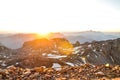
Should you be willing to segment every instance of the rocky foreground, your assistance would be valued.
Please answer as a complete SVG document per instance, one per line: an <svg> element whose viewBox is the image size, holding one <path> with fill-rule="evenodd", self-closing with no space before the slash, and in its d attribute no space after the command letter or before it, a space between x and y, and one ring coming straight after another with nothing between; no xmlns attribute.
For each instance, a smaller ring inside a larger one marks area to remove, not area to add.
<svg viewBox="0 0 120 80"><path fill-rule="evenodd" d="M84 64L84 65L72 67L65 66L63 67L59 70L55 70L54 68L50 68L38 67L30 69L26 68L25 69L17 67L12 66L5 69L0 69L0 80L120 80L120 67L119 65L115 65L113 66L108 64L104 65L95 66L88 64Z"/></svg>
<svg viewBox="0 0 120 80"><path fill-rule="evenodd" d="M71 44L68 40L61 38L56 38L51 40L45 39L41 39L25 42L22 48L16 49L10 49L2 45L0 47L0 80L120 80L120 37L119 39L103 41L94 41L90 43L79 44L81 43L77 42L77 44ZM54 65L55 63L59 64L59 67ZM47 68L45 68L41 66L45 66Z"/></svg>

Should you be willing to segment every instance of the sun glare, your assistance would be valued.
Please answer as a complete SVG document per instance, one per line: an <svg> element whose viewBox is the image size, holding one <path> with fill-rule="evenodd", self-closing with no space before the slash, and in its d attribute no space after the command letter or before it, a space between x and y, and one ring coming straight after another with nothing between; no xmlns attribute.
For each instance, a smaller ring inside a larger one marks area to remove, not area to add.
<svg viewBox="0 0 120 80"><path fill-rule="evenodd" d="M48 38L49 33L52 33L49 31L34 31L36 32L33 32L37 34L37 38Z"/></svg>
<svg viewBox="0 0 120 80"><path fill-rule="evenodd" d="M39 35L41 35L45 36L49 34L51 32L47 32L44 31L40 32L35 32Z"/></svg>

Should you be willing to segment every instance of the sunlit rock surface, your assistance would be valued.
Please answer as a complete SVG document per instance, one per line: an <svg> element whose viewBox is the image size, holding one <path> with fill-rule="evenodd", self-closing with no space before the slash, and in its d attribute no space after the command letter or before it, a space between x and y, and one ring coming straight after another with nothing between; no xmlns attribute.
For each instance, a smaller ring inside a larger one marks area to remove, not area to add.
<svg viewBox="0 0 120 80"><path fill-rule="evenodd" d="M45 39L44 38L39 40L35 40L29 41L24 43L23 47L22 47L18 49L10 49L3 46L0 47L0 66L1 68L5 68L13 65L18 67L29 68L44 66L47 67L52 67L56 64L59 64L61 66L78 66L84 64L88 64L88 63L93 65L110 64L115 65L115 64L119 65L120 63L120 39L111 40L103 41L94 41L90 43L87 42L83 44L75 44L78 46L72 46L72 44L67 40L63 38L56 38L51 40Z"/></svg>
<svg viewBox="0 0 120 80"><path fill-rule="evenodd" d="M72 54L72 50L70 51L68 51L72 48L73 50L72 44L68 43L70 42L63 38L57 38L50 40L43 38L41 39L39 39L26 42L22 45L24 46L18 49L12 50L12 51L16 52L16 55L11 56L11 58L7 59L4 60L3 63L1 63L2 68L4 68L12 65L25 68L30 68L43 66L47 67L51 67L55 64L53 63L57 63L62 66L64 65L68 65L63 61L62 62L61 58L66 57L67 57L67 54Z"/></svg>

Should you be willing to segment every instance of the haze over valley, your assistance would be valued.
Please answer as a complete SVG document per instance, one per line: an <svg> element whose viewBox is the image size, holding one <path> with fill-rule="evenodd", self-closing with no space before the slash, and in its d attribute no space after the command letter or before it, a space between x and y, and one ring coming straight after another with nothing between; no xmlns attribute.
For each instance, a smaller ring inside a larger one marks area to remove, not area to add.
<svg viewBox="0 0 120 80"><path fill-rule="evenodd" d="M15 34L11 33L12 34L8 33L10 34L4 33L5 34L0 34L0 43L7 47L12 49L16 49L22 47L23 43L27 41L37 39L42 38L44 37L49 39L54 38L64 38L68 39L71 43L76 43L74 42L79 41L81 44L86 42L99 41L107 40L111 39L115 39L120 38L120 32L113 32L109 33L111 32L107 32L91 31L84 31L82 32L65 32L61 33L63 32L59 33L60 32L56 33L50 33L45 36L39 34L31 33L13 33ZM48 35L50 36L46 36Z"/></svg>

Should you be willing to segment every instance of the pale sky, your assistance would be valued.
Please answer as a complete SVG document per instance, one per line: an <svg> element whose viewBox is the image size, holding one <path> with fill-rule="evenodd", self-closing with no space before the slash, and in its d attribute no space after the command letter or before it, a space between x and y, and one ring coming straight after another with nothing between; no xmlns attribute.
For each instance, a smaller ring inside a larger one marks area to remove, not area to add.
<svg viewBox="0 0 120 80"><path fill-rule="evenodd" d="M42 32L49 32L68 31L85 31L89 30L102 31L119 31L120 33L120 0L0 0L0 31L7 31L26 32L37 32L41 33Z"/></svg>

